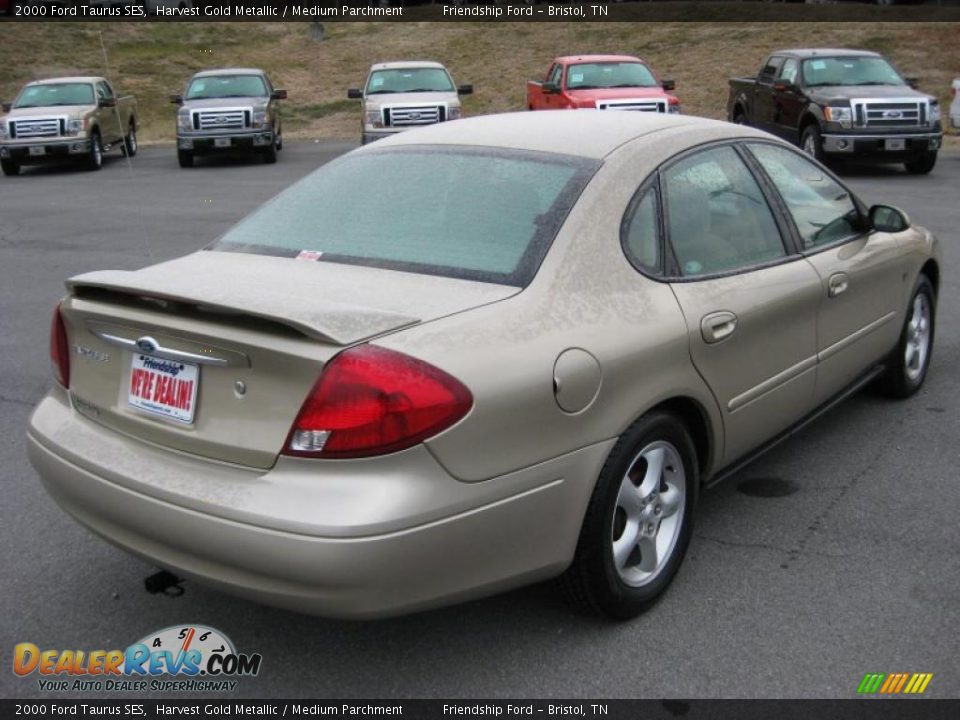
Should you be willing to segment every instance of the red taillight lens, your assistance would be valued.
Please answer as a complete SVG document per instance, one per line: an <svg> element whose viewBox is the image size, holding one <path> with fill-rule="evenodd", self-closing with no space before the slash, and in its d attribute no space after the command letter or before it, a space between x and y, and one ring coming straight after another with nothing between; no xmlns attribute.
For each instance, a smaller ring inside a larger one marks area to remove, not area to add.
<svg viewBox="0 0 960 720"><path fill-rule="evenodd" d="M70 373L69 356L69 350L67 342L65 327L62 316L59 302L53 313L50 330L50 356L56 380L65 388L69 388Z"/></svg>
<svg viewBox="0 0 960 720"><path fill-rule="evenodd" d="M401 353L370 345L362 345L343 352L328 363L297 416L283 452L288 455L333 458L358 458L384 454L408 448L446 429L464 417L472 406L472 395L462 383L436 367Z"/></svg>

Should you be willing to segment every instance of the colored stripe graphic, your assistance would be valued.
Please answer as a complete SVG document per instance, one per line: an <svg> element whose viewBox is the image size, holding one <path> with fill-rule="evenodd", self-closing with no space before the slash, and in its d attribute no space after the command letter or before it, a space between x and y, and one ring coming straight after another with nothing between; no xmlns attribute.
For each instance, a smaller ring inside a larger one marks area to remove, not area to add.
<svg viewBox="0 0 960 720"><path fill-rule="evenodd" d="M857 693L862 694L923 694L933 677L933 673L866 673L857 688Z"/></svg>

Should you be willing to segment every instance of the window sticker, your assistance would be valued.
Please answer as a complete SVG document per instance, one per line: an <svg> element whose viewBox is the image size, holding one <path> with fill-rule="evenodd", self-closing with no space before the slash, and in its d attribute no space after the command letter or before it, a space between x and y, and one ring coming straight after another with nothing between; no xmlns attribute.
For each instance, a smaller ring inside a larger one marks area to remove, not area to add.
<svg viewBox="0 0 960 720"><path fill-rule="evenodd" d="M822 70L826 68L826 62L823 60L813 60L811 63L811 67L815 70Z"/></svg>
<svg viewBox="0 0 960 720"><path fill-rule="evenodd" d="M381 76L374 76L371 81L371 87L375 88L381 86L384 82L384 78Z"/></svg>
<svg viewBox="0 0 960 720"><path fill-rule="evenodd" d="M320 260L323 254L323 251L311 250L301 250L296 257L297 260L316 261Z"/></svg>
<svg viewBox="0 0 960 720"><path fill-rule="evenodd" d="M579 83L583 81L584 76L582 72L580 73L571 73L570 78L570 83Z"/></svg>

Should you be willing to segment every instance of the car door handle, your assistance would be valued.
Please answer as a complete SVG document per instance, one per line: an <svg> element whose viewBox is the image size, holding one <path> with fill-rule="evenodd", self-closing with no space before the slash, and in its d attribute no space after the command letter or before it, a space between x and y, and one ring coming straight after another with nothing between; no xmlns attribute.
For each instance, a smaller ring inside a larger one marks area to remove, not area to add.
<svg viewBox="0 0 960 720"><path fill-rule="evenodd" d="M842 272L831 275L828 281L828 296L832 298L841 294L847 290L849 286L849 276L845 273Z"/></svg>
<svg viewBox="0 0 960 720"><path fill-rule="evenodd" d="M707 343L716 343L721 341L732 335L736 328L738 319L734 313L727 311L720 311L704 316L701 322L701 331L703 339Z"/></svg>

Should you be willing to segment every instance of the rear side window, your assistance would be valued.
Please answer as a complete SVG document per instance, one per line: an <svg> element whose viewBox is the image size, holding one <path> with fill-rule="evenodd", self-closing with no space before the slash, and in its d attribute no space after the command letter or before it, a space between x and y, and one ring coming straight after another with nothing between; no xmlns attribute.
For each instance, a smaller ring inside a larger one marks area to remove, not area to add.
<svg viewBox="0 0 960 720"><path fill-rule="evenodd" d="M776 76L778 71L784 60L784 57L770 57L761 71L759 78L759 81L766 83L771 83Z"/></svg>
<svg viewBox="0 0 960 720"><path fill-rule="evenodd" d="M660 274L663 266L660 255L659 223L657 205L657 195L651 187L638 199L628 211L622 231L622 240L624 249L632 264L639 269L654 274Z"/></svg>
<svg viewBox="0 0 960 720"><path fill-rule="evenodd" d="M212 249L297 257L303 250L320 261L372 266L523 286L532 278L565 217L599 164L593 161L550 154L465 148L419 146L350 154L319 169L228 232Z"/></svg>
<svg viewBox="0 0 960 720"><path fill-rule="evenodd" d="M772 181L786 204L802 240L803 247L809 249L833 243L859 234L860 216L851 194L819 167L800 155L788 149L766 144L752 144L748 147Z"/></svg>
<svg viewBox="0 0 960 720"><path fill-rule="evenodd" d="M769 262L785 256L786 252L776 221L756 180L733 148L726 146L703 151L687 157L672 165L662 174L667 211L669 239L683 277L738 270Z"/></svg>

